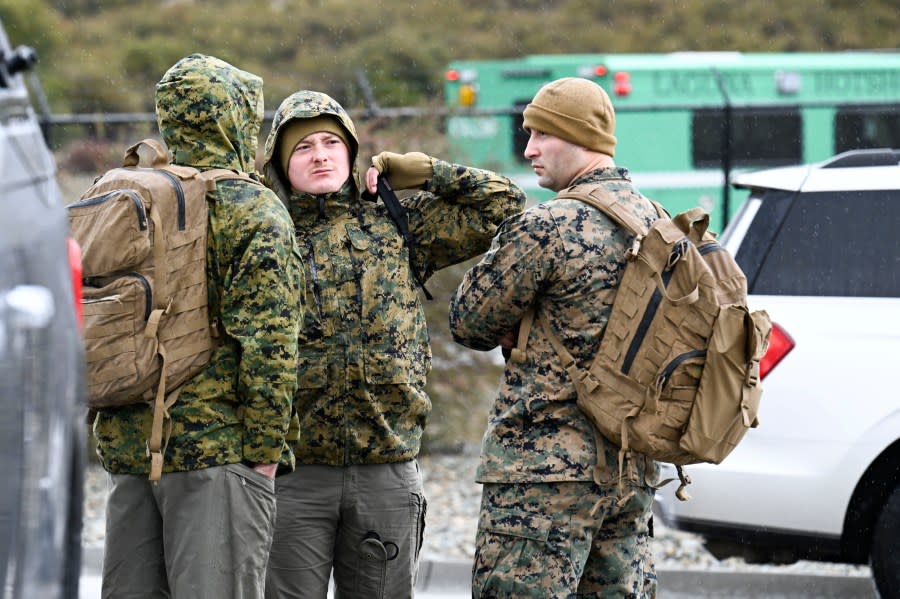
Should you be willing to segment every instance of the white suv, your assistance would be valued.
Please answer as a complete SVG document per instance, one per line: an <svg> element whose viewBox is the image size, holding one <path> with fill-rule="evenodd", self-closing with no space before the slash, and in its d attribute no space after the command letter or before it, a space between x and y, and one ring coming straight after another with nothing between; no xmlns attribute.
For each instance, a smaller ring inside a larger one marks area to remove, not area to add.
<svg viewBox="0 0 900 599"><path fill-rule="evenodd" d="M843 153L819 164L773 169L739 176L734 185L750 190L750 196L721 238L747 275L752 308L767 310L776 325L763 367L766 373L757 429L750 430L743 441L722 464L689 466L686 470L693 481L691 501L677 502L671 493L658 493L656 511L669 526L702 534L711 552L718 557L741 555L750 561L783 563L804 559L869 564L882 597L900 597L900 396L893 375L900 373L900 150L861 150Z"/></svg>

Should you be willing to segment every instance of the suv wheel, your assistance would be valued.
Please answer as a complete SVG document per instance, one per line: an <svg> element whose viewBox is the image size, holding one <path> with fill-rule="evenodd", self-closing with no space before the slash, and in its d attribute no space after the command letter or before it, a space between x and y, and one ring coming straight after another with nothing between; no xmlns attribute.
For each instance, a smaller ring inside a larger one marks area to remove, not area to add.
<svg viewBox="0 0 900 599"><path fill-rule="evenodd" d="M870 560L872 572L876 587L882 598L900 597L900 554L897 550L897 540L900 536L900 486L898 486L889 497L878 519L874 533Z"/></svg>

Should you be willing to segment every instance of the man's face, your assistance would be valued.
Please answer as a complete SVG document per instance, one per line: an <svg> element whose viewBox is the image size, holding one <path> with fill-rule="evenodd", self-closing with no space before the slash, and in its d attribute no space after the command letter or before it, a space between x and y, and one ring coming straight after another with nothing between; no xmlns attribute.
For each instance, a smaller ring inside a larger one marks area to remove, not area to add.
<svg viewBox="0 0 900 599"><path fill-rule="evenodd" d="M350 175L349 150L339 136L328 132L316 132L307 136L296 145L291 155L288 168L288 178L293 188L297 191L314 194L320 194L338 191Z"/></svg>
<svg viewBox="0 0 900 599"><path fill-rule="evenodd" d="M544 132L532 128L524 155L531 163L532 168L538 177L538 184L542 187L555 191L559 191L567 187L575 177L585 166L585 156L584 151L581 147Z"/></svg>

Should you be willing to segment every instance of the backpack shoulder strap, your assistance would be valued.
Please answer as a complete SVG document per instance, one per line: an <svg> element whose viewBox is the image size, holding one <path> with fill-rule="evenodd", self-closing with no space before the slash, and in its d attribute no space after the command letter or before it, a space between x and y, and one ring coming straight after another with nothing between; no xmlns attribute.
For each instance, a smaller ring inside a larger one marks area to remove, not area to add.
<svg viewBox="0 0 900 599"><path fill-rule="evenodd" d="M415 237L409 230L407 215L407 209L401 204L388 180L383 176L378 176L377 181L377 191L389 214L409 251L409 266L414 279L422 290L427 300L432 300L433 297L426 287L423 279L417 268L414 258L417 241Z"/></svg>
<svg viewBox="0 0 900 599"><path fill-rule="evenodd" d="M223 180L240 180L258 185L263 185L260 181L248 173L224 168L215 168L203 171L198 175L207 182L207 191L214 190L217 182Z"/></svg>
<svg viewBox="0 0 900 599"><path fill-rule="evenodd" d="M573 381L584 385L590 393L599 383L591 376L589 371L585 371L579 368L574 358L554 332L549 321L543 312L538 312L538 307L532 306L525 314L520 322L516 348L511 351L511 360L518 362L524 362L526 355L527 342L530 331L533 327L535 320L540 324L547 338L559 357L562 366L568 373Z"/></svg>
<svg viewBox="0 0 900 599"><path fill-rule="evenodd" d="M642 236L646 235L647 229L643 222L635 216L631 209L622 203L617 195L609 193L603 187L594 185L577 185L560 192L554 199L575 199L588 204L601 211L615 222L629 230L634 234ZM662 208L657 205L657 212Z"/></svg>

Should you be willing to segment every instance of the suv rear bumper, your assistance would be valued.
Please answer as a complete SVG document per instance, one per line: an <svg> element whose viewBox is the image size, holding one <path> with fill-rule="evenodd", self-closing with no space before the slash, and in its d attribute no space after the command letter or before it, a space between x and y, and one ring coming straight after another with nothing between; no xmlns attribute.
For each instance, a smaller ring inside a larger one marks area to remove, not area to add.
<svg viewBox="0 0 900 599"><path fill-rule="evenodd" d="M694 533L704 537L704 545L718 560L733 557L742 557L749 563L768 563L783 564L792 563L798 560L807 560L852 563L866 563L858 560L851 560L844 554L840 537L836 536L730 523L724 525L720 523L698 519L680 517L667 510L664 502L658 499L654 503L654 514L667 526L674 529Z"/></svg>

